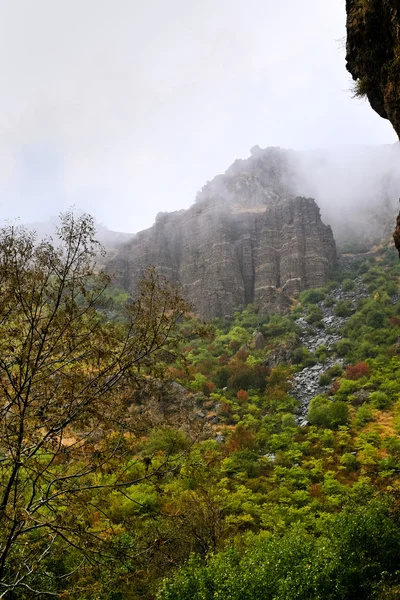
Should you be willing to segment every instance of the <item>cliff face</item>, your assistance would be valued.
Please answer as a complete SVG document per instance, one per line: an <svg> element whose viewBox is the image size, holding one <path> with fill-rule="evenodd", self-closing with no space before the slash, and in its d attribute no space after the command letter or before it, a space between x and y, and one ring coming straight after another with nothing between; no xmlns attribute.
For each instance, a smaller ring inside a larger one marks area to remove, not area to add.
<svg viewBox="0 0 400 600"><path fill-rule="evenodd" d="M356 95L367 96L372 108L382 117L389 120L392 124L398 136L400 137L400 4L398 0L346 0L347 20L347 68L356 82ZM395 244L400 256L400 216L398 216L394 237Z"/></svg>
<svg viewBox="0 0 400 600"><path fill-rule="evenodd" d="M312 198L284 198L274 189L282 188L279 169L270 175L269 184L254 172L243 172L236 163L223 176L219 176L205 186L198 196L197 201L189 210L159 214L154 226L137 234L132 241L121 249L109 267L120 274L120 283L132 291L147 265L155 265L162 275L182 286L185 296L202 316L207 319L231 314L236 309L253 302L262 310L270 309L283 310L289 305L291 296L304 289L319 286L325 283L336 260L335 242L330 228L322 223L319 209Z"/></svg>
<svg viewBox="0 0 400 600"><path fill-rule="evenodd" d="M398 1L388 0L346 0L347 20L347 68L356 82L356 89L359 94L367 96L373 109L382 117L390 120L400 138L400 5Z"/></svg>

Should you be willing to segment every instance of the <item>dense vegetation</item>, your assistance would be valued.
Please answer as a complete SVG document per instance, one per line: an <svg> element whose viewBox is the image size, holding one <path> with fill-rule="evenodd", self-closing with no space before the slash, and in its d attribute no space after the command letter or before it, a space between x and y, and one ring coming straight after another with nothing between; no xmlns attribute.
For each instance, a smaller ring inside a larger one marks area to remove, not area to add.
<svg viewBox="0 0 400 600"><path fill-rule="evenodd" d="M35 590L77 600L192 599L225 598L240 599L395 598L400 590L399 560L400 532L398 505L400 486L400 266L394 248L384 245L360 257L347 260L324 288L303 293L288 316L259 314L253 306L203 328L174 295L167 311L159 303L151 325L168 319L168 334L149 359L146 353L134 368L128 360L124 386L108 393L106 401L84 421L68 425L69 437L85 441L85 447L60 445L56 460L51 460L52 447L36 454L33 471L50 463L59 491L57 504L44 503L41 517L48 529L31 527L35 516L25 519L27 482L32 483L32 471L24 464L18 490L18 510L10 505L9 514L23 529L5 563L7 583L17 582L21 554L27 562L30 548L36 552L22 583L3 590L1 597L20 599L35 597ZM98 326L111 328L102 342L109 353L126 325L124 291L108 287L96 300L92 315ZM307 421L300 416L302 398L293 392L297 375L322 364L318 392L310 403ZM335 335L335 342L311 350L304 344L304 326L312 332ZM2 437L3 476L8 474L14 457ZM83 475L79 485L72 489L63 485L65 472ZM324 321L327 307L340 321L339 329ZM136 357L147 328L136 327ZM42 414L26 422L41 432ZM45 472L36 493L40 499L48 482ZM94 273L85 283L94 290ZM100 348L97 337L91 350ZM88 375L79 371L79 382ZM75 303L82 306L82 293Z"/></svg>

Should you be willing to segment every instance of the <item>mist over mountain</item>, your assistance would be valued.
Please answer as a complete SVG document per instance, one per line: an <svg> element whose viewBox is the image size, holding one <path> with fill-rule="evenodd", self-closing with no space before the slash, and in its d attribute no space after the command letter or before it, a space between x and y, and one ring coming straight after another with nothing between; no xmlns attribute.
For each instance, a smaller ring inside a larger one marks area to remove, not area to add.
<svg viewBox="0 0 400 600"><path fill-rule="evenodd" d="M134 236L134 234L125 232L119 232L111 230L108 227L94 219L95 223L97 241L106 249L108 254L112 254L114 249L127 242ZM57 242L56 233L57 226L59 225L59 216L51 216L48 221L26 222L23 224L28 230L35 231L38 239L52 238L55 243ZM78 216L85 214L81 209L74 210L74 214Z"/></svg>
<svg viewBox="0 0 400 600"><path fill-rule="evenodd" d="M297 151L278 148L260 149L257 145L251 149L249 158L236 160L227 170L225 174L216 177L205 185L197 196L198 200L205 197L210 191L228 197L245 199L251 203L257 202L257 191L248 185L251 180L255 181L282 195L313 197L320 208L323 221L331 225L337 242L359 242L367 245L389 234L393 223L393 216L396 212L400 187L400 144L389 145L369 147L346 147L339 149L318 149L306 151ZM242 184L234 189L230 188L229 181L240 176Z"/></svg>

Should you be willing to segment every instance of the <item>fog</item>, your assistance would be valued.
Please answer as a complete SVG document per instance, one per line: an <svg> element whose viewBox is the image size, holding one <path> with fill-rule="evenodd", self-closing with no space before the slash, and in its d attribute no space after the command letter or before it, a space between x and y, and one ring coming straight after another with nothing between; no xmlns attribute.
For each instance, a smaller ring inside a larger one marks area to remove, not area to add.
<svg viewBox="0 0 400 600"><path fill-rule="evenodd" d="M326 218L333 218L330 208L360 201L375 164L368 159L368 172L363 171L363 160L352 168L353 148L393 143L396 137L389 123L379 118L366 103L353 99L344 60L345 12L344 0L289 0L279 3L274 0L205 0L200 3L181 0L117 0L36 0L0 1L0 59L3 93L0 99L0 184L2 217L37 222L73 205L90 212L110 229L134 232L151 225L158 212L188 207L204 183L225 170L237 157L246 157L252 145L278 146L300 150L348 148L334 155L343 157L335 167L334 181L325 181L331 174L320 164L312 168L319 176L303 185L321 201ZM306 160L314 161L312 151Z"/></svg>

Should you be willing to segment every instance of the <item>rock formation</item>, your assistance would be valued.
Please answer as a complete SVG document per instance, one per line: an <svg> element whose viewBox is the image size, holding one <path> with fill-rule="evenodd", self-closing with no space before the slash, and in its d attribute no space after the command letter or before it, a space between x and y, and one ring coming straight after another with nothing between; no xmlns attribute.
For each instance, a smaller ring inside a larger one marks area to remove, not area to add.
<svg viewBox="0 0 400 600"><path fill-rule="evenodd" d="M253 302L261 309L285 310L289 306L292 296L304 289L324 285L336 260L335 244L331 228L322 223L318 206L312 198L294 197L290 195L290 170L284 154L277 149L270 149L271 159L267 161L269 168L258 169L257 149L253 149L253 157L247 161L236 161L225 174L218 176L204 187L198 195L196 203L186 211L159 214L153 227L136 235L133 240L121 248L116 257L110 264L110 270L118 272L120 284L133 291L147 265L155 265L163 276L181 285L185 296L193 305L196 312L206 319L231 315L234 310Z"/></svg>
<svg viewBox="0 0 400 600"><path fill-rule="evenodd" d="M400 137L400 5L398 1L388 0L346 0L347 20L347 68L356 82L356 95L367 97L373 109L382 117L389 120L392 124L398 136ZM394 237L396 247L400 253L400 238L398 221Z"/></svg>
<svg viewBox="0 0 400 600"><path fill-rule="evenodd" d="M399 60L400 44L400 6L397 1L389 0L346 0L347 20L347 68L356 82L356 91L360 95L366 95L373 109L382 117L390 121L400 138L400 64Z"/></svg>

